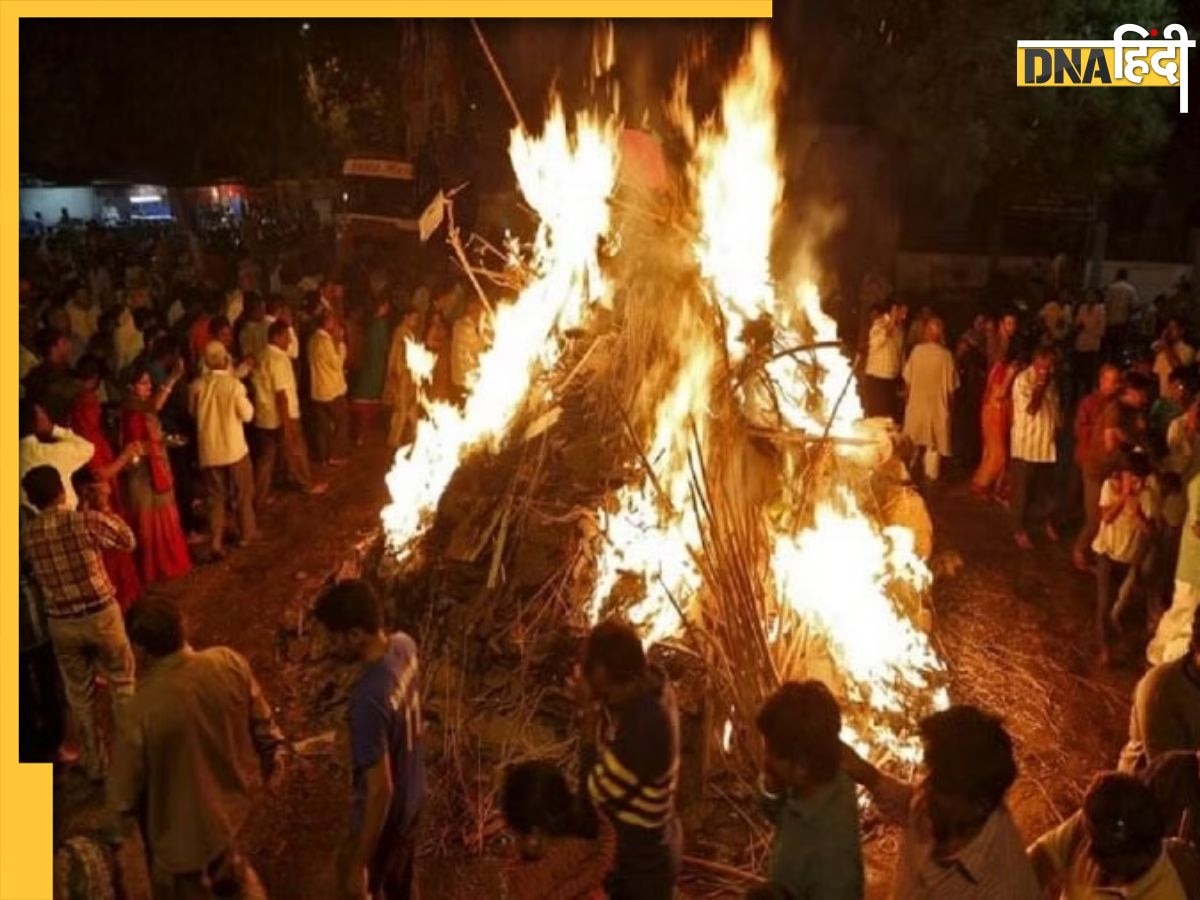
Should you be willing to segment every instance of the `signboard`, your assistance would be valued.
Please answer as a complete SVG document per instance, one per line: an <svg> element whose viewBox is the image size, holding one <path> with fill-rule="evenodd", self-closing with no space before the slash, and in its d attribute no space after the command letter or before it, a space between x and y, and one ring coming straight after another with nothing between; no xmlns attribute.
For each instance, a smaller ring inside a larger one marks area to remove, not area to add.
<svg viewBox="0 0 1200 900"><path fill-rule="evenodd" d="M384 159L350 158L344 161L343 168L343 175L349 175L388 178L404 180L413 180L415 176L414 166L410 163Z"/></svg>
<svg viewBox="0 0 1200 900"><path fill-rule="evenodd" d="M423 244L440 226L444 218L445 197L440 190L428 206L422 213L419 219L419 232L420 240Z"/></svg>

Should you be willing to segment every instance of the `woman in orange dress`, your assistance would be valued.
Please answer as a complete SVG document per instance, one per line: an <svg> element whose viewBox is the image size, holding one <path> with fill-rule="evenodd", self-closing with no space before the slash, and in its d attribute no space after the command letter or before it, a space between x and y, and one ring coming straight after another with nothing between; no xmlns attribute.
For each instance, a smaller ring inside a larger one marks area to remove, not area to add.
<svg viewBox="0 0 1200 900"><path fill-rule="evenodd" d="M75 376L82 387L72 403L69 415L70 429L93 444L93 455L86 467L94 484L104 485L109 493L111 511L133 526L118 488L118 474L144 451L138 442L129 443L119 455L115 454L102 425L102 410L98 391L103 375L103 364L96 356L84 356L76 366ZM107 550L102 553L103 563L116 592L120 607L124 613L141 596L142 588L133 552Z"/></svg>
<svg viewBox="0 0 1200 900"><path fill-rule="evenodd" d="M129 467L127 478L128 503L138 544L137 551L144 585L177 577L190 572L191 562L175 499L173 478L158 412L166 402L180 374L180 367L156 391L148 369L139 364L132 371L128 396L122 409L121 438L123 447L133 442L139 442L145 451L137 463Z"/></svg>
<svg viewBox="0 0 1200 900"><path fill-rule="evenodd" d="M1012 409L1011 387L1014 379L1019 370L1013 350L1009 348L1002 359L995 363L990 370L985 387L981 415L981 427L983 446L981 461L973 476L971 490L977 496L1004 500L1007 492L1006 475L1008 462Z"/></svg>

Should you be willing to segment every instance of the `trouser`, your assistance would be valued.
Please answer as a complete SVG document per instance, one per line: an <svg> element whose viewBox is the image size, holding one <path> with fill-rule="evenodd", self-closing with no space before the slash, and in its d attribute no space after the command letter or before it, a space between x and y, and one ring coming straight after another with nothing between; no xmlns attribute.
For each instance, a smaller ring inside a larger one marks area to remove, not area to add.
<svg viewBox="0 0 1200 900"><path fill-rule="evenodd" d="M167 871L151 864L152 900L209 900L213 898L242 898L246 900L265 899L266 894L253 869L236 848L230 848L220 854L200 871L179 873Z"/></svg>
<svg viewBox="0 0 1200 900"><path fill-rule="evenodd" d="M625 879L617 874L612 875L606 880L605 887L609 900L672 900L675 896L675 876L666 873L650 876L642 876L632 879Z"/></svg>
<svg viewBox="0 0 1200 900"><path fill-rule="evenodd" d="M265 503L271 492L279 457L283 457L284 475L303 490L308 490L312 483L307 451L298 420L294 420L294 424L276 429L256 428L258 455L255 465L255 502L260 507Z"/></svg>
<svg viewBox="0 0 1200 900"><path fill-rule="evenodd" d="M667 826L667 833L661 836L653 832L642 832L632 839L640 844L634 847L628 842L622 847L622 840L629 837L629 832L622 833L619 825L617 852L614 867L606 879L605 886L610 900L672 900L682 864L682 825L676 817ZM641 846L640 841L653 840L653 846Z"/></svg>
<svg viewBox="0 0 1200 900"><path fill-rule="evenodd" d="M213 550L222 550L227 509L232 498L241 541L252 539L256 532L254 505L254 474L250 458L248 454L230 465L205 467L202 471L208 495L209 520Z"/></svg>
<svg viewBox="0 0 1200 900"><path fill-rule="evenodd" d="M898 406L898 379L885 379L870 375L865 375L862 381L862 399L865 416L870 417L889 417L897 420Z"/></svg>
<svg viewBox="0 0 1200 900"><path fill-rule="evenodd" d="M19 653L19 761L23 763L51 762L63 738L64 728L62 705L63 701L55 656L52 644L49 640Z"/></svg>
<svg viewBox="0 0 1200 900"><path fill-rule="evenodd" d="M402 834L395 836L385 836L378 845L367 871L367 896L372 900L417 900L419 893L415 875L417 820ZM338 850L335 860L335 875L338 886L333 896L340 898L346 896L343 886L348 881L350 860L356 839L352 836L347 836ZM352 900L364 900L355 896Z"/></svg>
<svg viewBox="0 0 1200 900"><path fill-rule="evenodd" d="M1110 616L1120 586L1129 572L1130 564L1114 560L1103 554L1098 554L1096 571L1097 585L1095 616L1095 631L1100 648L1108 648L1113 629Z"/></svg>
<svg viewBox="0 0 1200 900"><path fill-rule="evenodd" d="M415 877L416 827L415 822L404 834L391 843L390 847L380 849L368 871L368 892L373 900L416 900L418 893Z"/></svg>
<svg viewBox="0 0 1200 900"><path fill-rule="evenodd" d="M83 766L90 777L102 776L107 766L107 753L101 740L96 705L95 676L102 673L107 680L114 725L118 721L121 709L134 692L134 660L118 604L114 600L98 613L76 618L49 618L48 625L68 705L74 718L80 739Z"/></svg>
<svg viewBox="0 0 1200 900"><path fill-rule="evenodd" d="M1027 531L1030 522L1050 522L1055 514L1054 463L1033 462L1020 459L1013 459L1010 468L1011 509L1014 530L1019 533Z"/></svg>
<svg viewBox="0 0 1200 900"><path fill-rule="evenodd" d="M314 454L318 463L325 463L332 459L345 459L348 454L348 403L344 395L327 402L313 401L312 407Z"/></svg>
<svg viewBox="0 0 1200 900"><path fill-rule="evenodd" d="M1100 518L1100 498L1105 478L1084 472L1082 476L1084 523L1075 541L1074 551L1077 555L1086 556L1099 530Z"/></svg>

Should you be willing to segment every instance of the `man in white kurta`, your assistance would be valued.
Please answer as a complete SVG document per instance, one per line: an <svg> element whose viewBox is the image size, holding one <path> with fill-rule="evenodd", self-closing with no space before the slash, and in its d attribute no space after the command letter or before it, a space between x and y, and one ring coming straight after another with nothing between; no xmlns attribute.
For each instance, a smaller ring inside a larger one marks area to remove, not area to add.
<svg viewBox="0 0 1200 900"><path fill-rule="evenodd" d="M936 481L939 475L941 457L951 455L950 425L952 396L960 384L953 355L944 345L944 325L940 319L932 318L926 323L925 340L914 347L903 370L903 377L908 390L903 432L913 443L915 447L924 451L924 472L929 481Z"/></svg>

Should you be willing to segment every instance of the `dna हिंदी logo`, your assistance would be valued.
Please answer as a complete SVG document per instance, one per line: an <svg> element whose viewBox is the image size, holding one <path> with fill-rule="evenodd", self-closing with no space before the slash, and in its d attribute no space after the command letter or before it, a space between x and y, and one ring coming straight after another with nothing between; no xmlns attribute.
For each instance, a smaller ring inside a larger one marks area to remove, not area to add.
<svg viewBox="0 0 1200 900"><path fill-rule="evenodd" d="M1127 24L1116 28L1112 41L1074 40L1020 40L1017 46L1017 85L1023 87L1167 87L1179 89L1179 112L1188 113L1188 50L1197 46L1181 24L1171 24L1163 28L1161 38L1157 28L1145 29L1137 25Z"/></svg>

